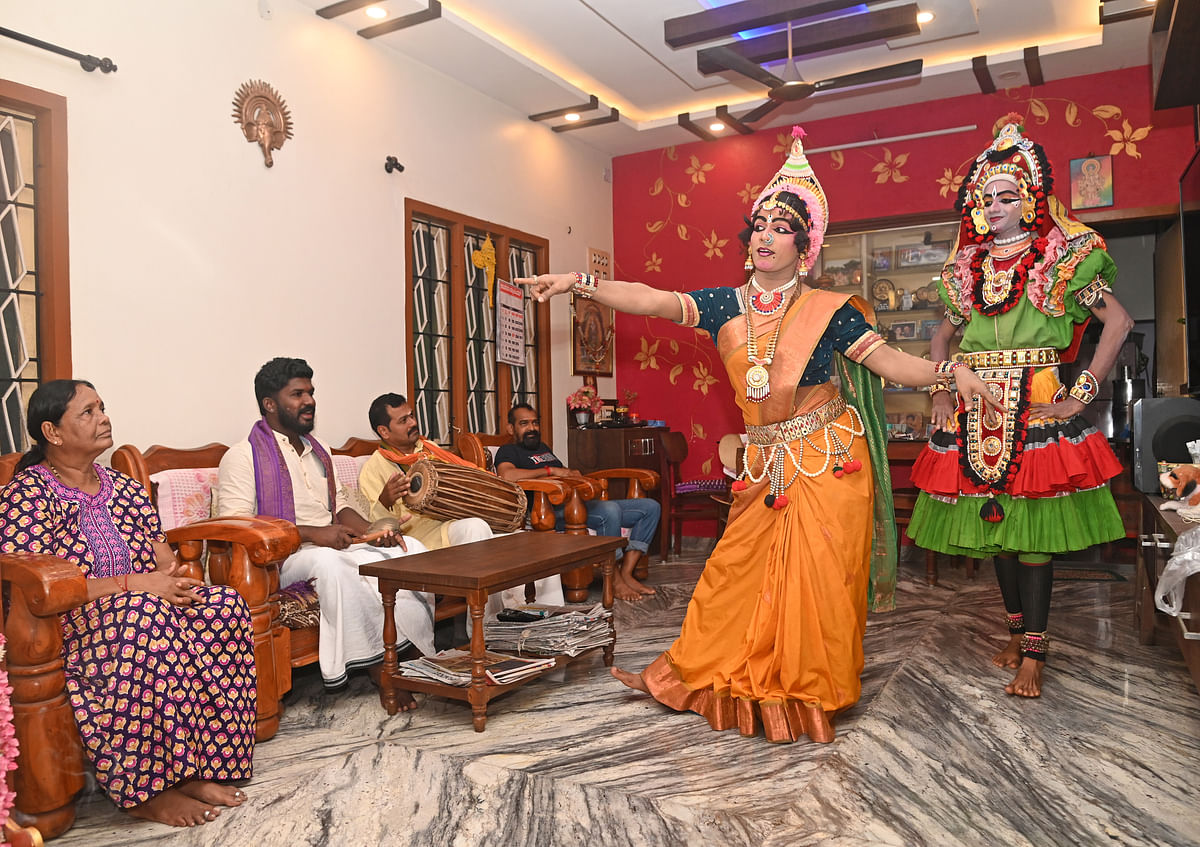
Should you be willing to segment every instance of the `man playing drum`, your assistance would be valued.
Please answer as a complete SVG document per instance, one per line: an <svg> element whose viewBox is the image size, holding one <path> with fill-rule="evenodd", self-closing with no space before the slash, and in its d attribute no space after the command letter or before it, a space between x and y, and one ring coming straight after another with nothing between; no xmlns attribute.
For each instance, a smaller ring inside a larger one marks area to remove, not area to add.
<svg viewBox="0 0 1200 847"><path fill-rule="evenodd" d="M359 488L370 507L371 521L392 516L400 521L402 534L415 538L430 550L492 538L494 534L486 521L479 517L442 520L414 512L405 506L404 498L409 492L409 478L405 471L422 459L462 466L483 474L474 465L420 435L413 407L402 394L387 393L375 398L367 414L373 431L382 442L360 471ZM560 577L554 576L535 582L537 602L558 605L564 602ZM524 601L524 587L517 587L490 598L484 613L492 614L502 609L504 604L518 605Z"/></svg>
<svg viewBox="0 0 1200 847"><path fill-rule="evenodd" d="M627 601L637 601L657 592L635 579L633 571L640 558L645 555L657 529L661 508L658 502L648 497L616 500L592 500L587 502L587 525L599 535L620 536L622 526L631 529L627 550L616 552L620 558L614 589L617 597ZM579 472L565 467L540 437L540 421L537 413L530 405L521 403L513 406L508 413L508 430L514 441L499 448L495 457L496 471L502 478L514 481L550 476L555 477L581 476ZM565 527L562 505L554 508L560 530Z"/></svg>
<svg viewBox="0 0 1200 847"><path fill-rule="evenodd" d="M315 578L320 601L319 663L324 684L332 689L346 683L348 670L378 666L383 656L383 606L376 579L359 575L358 565L427 550L421 542L389 533L371 545L354 542L368 532L368 522L343 499L328 449L311 434L315 424L315 400L311 369L303 359L276 358L262 366L255 378L255 392L262 418L255 424L246 440L232 445L221 460L218 475L218 504L222 515L267 515L296 523L303 544L281 565L280 580L283 585ZM433 597L428 594L400 590L396 598L395 615L398 630L411 646L425 655L433 652ZM417 707L410 695L401 705L406 711Z"/></svg>

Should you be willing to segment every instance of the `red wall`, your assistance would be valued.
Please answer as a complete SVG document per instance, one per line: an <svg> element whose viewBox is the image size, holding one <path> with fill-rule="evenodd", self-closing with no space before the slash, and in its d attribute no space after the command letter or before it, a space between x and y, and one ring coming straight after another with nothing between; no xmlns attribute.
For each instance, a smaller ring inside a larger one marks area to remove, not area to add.
<svg viewBox="0 0 1200 847"><path fill-rule="evenodd" d="M1178 204L1178 176L1194 151L1190 108L1152 111L1150 68L1138 67L983 95L974 95L804 124L811 149L974 124L975 131L812 154L809 159L828 196L831 224L952 209L958 185L973 160L991 141L994 124L1009 111L1022 114L1028 135L1043 145L1055 168L1058 198L1069 206L1069 160L1090 155L1113 156L1114 210ZM615 277L680 291L744 282L744 249L737 239L752 200L782 162L790 142L789 126L711 142L701 142L620 157L613 164ZM721 472L715 444L724 433L744 431L722 365L708 335L661 320L619 315L616 326L616 376L619 389L639 393L631 407L645 419L661 419L689 436L690 450L684 476L715 476Z"/></svg>

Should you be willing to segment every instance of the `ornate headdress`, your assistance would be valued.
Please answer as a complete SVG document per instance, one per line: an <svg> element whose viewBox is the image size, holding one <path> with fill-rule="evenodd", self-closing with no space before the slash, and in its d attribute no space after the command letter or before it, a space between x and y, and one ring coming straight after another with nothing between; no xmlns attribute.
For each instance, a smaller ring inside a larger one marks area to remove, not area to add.
<svg viewBox="0 0 1200 847"><path fill-rule="evenodd" d="M972 172L960 191L956 207L962 215L963 224L962 241L982 242L992 233L984 212L984 198L990 184L1002 178L1015 184L1021 199L1021 228L1044 235L1052 224L1049 203L1053 186L1052 170L1042 146L1023 136L1020 115L1011 114L1006 116L992 144L977 157Z"/></svg>
<svg viewBox="0 0 1200 847"><path fill-rule="evenodd" d="M773 179L766 186L753 204L751 216L759 212L778 208L786 211L808 232L809 246L800 259L801 269L807 271L813 267L823 242L828 220L828 208L825 194L805 155L802 142L806 132L799 126L793 126L793 140L788 157ZM798 198L806 206L808 220L806 224L804 211L795 207L795 201L789 195Z"/></svg>

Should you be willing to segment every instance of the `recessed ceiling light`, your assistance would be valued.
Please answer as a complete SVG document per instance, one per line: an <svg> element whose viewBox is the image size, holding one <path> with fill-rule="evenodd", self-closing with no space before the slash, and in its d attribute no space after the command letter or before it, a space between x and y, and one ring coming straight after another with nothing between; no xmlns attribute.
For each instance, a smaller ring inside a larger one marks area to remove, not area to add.
<svg viewBox="0 0 1200 847"><path fill-rule="evenodd" d="M569 122L574 122L580 120L580 114L573 112L571 112L564 115L564 119Z"/></svg>
<svg viewBox="0 0 1200 847"><path fill-rule="evenodd" d="M935 16L933 12L923 11L918 13L916 20L920 24L927 24L933 20Z"/></svg>
<svg viewBox="0 0 1200 847"><path fill-rule="evenodd" d="M372 19L381 19L387 16L387 11L379 6L373 6L368 6L365 10L365 14Z"/></svg>
<svg viewBox="0 0 1200 847"><path fill-rule="evenodd" d="M726 128L724 123L719 121L715 121L709 124L709 130L713 132L721 132Z"/></svg>

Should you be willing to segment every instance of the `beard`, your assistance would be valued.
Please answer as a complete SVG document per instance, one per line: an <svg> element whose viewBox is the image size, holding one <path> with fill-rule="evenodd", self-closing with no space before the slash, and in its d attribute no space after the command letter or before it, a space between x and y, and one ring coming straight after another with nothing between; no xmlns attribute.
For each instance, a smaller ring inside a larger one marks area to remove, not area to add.
<svg viewBox="0 0 1200 847"><path fill-rule="evenodd" d="M521 436L521 443L526 449L533 450L537 448L541 442L539 430L528 430Z"/></svg>
<svg viewBox="0 0 1200 847"><path fill-rule="evenodd" d="M279 423L285 428L300 435L306 435L312 432L315 426L315 406L309 406L300 408L295 416L294 416L280 407L278 411ZM307 422L301 420L300 415L306 413L311 413L313 416L312 420Z"/></svg>

